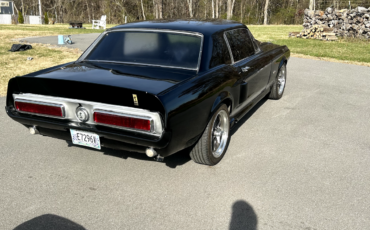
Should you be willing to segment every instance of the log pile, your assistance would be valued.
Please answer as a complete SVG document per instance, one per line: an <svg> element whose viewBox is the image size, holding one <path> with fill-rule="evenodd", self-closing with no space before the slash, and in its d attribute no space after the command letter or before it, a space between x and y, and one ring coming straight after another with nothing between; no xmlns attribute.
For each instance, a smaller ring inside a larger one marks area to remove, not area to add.
<svg viewBox="0 0 370 230"><path fill-rule="evenodd" d="M319 25L315 25L312 27L307 29L303 29L303 31L301 32L291 32L289 33L289 37L294 37L308 39L317 39L321 40L334 41L338 40L337 35L338 34L334 33L334 28L332 28L325 26Z"/></svg>
<svg viewBox="0 0 370 230"><path fill-rule="evenodd" d="M304 29L300 35L302 37L314 38L321 39L324 37L328 40L327 38L334 38L331 36L344 37L361 37L369 39L370 37L370 8L358 7L354 9L350 10L347 9L339 10L330 7L323 11L315 11L306 9L305 12L304 22L303 25Z"/></svg>
<svg viewBox="0 0 370 230"><path fill-rule="evenodd" d="M289 37L293 37L309 39L318 39L323 40L334 41L338 39L337 37L353 37L370 39L370 8L358 7L352 10L345 9L341 10L337 10L331 7L330 7L323 11L318 10L316 11L306 9L305 13L303 26L304 28L302 32L293 32L289 33Z"/></svg>

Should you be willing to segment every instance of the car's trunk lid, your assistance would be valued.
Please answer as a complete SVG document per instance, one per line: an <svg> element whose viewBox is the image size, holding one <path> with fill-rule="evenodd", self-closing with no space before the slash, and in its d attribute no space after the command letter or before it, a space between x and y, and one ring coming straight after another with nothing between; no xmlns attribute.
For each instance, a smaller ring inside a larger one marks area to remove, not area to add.
<svg viewBox="0 0 370 230"><path fill-rule="evenodd" d="M45 71L41 71L24 76L13 78L9 84L8 101L8 106L14 103L11 94L16 93L28 93L56 97L67 98L123 106L127 106L144 109L152 111L157 111L164 115L165 113L162 102L157 98L156 94L175 86L181 82L194 77L195 71L180 70L155 67L136 66L99 63L75 63Z"/></svg>
<svg viewBox="0 0 370 230"><path fill-rule="evenodd" d="M141 91L153 94L157 94L177 84L194 76L196 71L194 71L147 66L129 65L109 63L89 62L81 62L68 65L45 73L34 75L27 75L27 77L58 80L64 80L78 82L82 82L110 86Z"/></svg>

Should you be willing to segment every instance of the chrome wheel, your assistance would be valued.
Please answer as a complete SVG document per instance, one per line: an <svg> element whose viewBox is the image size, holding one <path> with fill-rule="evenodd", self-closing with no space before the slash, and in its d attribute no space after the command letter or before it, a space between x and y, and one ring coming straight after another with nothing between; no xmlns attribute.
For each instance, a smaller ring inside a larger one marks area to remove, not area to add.
<svg viewBox="0 0 370 230"><path fill-rule="evenodd" d="M213 123L212 130L211 138L212 144L212 153L215 158L219 158L223 153L226 147L228 139L229 131L229 120L227 112L223 110L221 110L217 115Z"/></svg>
<svg viewBox="0 0 370 230"><path fill-rule="evenodd" d="M283 92L285 87L286 81L286 69L285 65L283 65L280 70L279 74L277 78L277 83L278 93L280 96Z"/></svg>

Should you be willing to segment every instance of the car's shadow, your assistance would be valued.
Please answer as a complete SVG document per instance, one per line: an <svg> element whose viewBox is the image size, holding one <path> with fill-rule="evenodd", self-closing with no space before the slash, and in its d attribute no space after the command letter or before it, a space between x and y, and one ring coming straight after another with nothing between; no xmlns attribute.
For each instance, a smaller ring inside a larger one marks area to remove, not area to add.
<svg viewBox="0 0 370 230"><path fill-rule="evenodd" d="M130 152L122 150L118 150L107 148L102 147L102 150L96 150L86 147L73 145L71 141L67 141L69 147L76 147L85 148L94 151L102 152L106 155L125 159L132 158L138 160L151 161L155 162L155 158L150 158L145 155L147 154L140 153ZM179 166L183 165L190 161L191 161L190 154L191 148L186 149L181 151L177 153L167 157L165 157L163 162L170 168L175 168ZM240 120L232 127L231 132L231 138L244 123L248 121L248 119L267 101L266 97L259 102Z"/></svg>
<svg viewBox="0 0 370 230"><path fill-rule="evenodd" d="M156 162L155 158L150 158L145 155L147 154L132 152L122 150L118 150L102 147L102 149L101 150L97 150L86 147L73 145L71 141L66 141L68 145L68 147L77 147L99 152L103 152L106 155L124 159L132 158L138 160L151 161ZM190 151L189 147L188 149L183 150L175 154L164 158L164 160L162 163L171 168L175 168L179 166L183 165L190 161L191 159L189 155ZM160 163L162 162L157 162Z"/></svg>
<svg viewBox="0 0 370 230"><path fill-rule="evenodd" d="M266 96L265 98L261 99L244 117L235 124L234 125L231 130L231 136L232 136L237 132L240 127L244 125L245 121L246 123L252 115L268 100Z"/></svg>

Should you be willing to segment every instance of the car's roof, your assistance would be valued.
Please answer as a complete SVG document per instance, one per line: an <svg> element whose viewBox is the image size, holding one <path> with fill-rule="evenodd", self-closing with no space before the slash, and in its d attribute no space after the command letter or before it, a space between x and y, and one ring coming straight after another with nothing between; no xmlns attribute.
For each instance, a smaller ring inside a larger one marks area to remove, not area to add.
<svg viewBox="0 0 370 230"><path fill-rule="evenodd" d="M213 34L219 31L223 31L227 29L241 27L245 27L245 25L234 21L228 20L207 20L203 21L193 20L154 20L152 21L143 21L124 24L114 27L108 30L124 29L131 28L138 28L157 29L161 29L176 30L196 32L204 34Z"/></svg>

